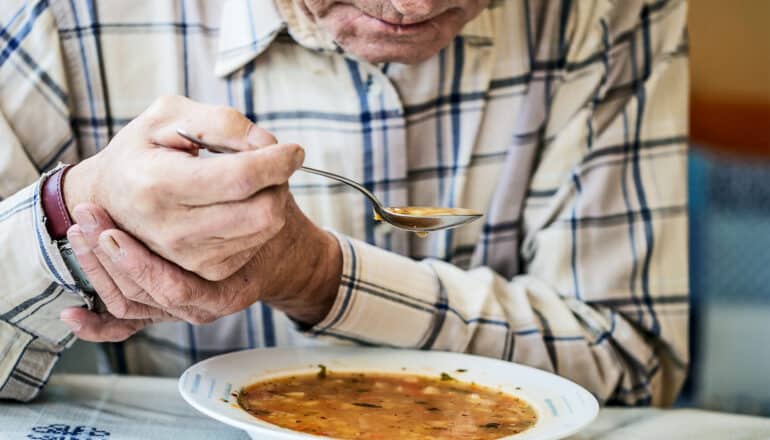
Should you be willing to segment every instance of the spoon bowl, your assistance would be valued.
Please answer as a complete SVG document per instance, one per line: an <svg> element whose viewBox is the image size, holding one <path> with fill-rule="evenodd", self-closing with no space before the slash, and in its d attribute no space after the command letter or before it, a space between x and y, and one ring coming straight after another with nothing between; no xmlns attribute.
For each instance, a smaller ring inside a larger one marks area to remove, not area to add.
<svg viewBox="0 0 770 440"><path fill-rule="evenodd" d="M397 228L415 232L428 232L457 227L470 222L474 221L482 216L480 212L462 208L442 208L409 206L407 207L387 207L383 208L382 212L377 212L379 217L383 220Z"/></svg>
<svg viewBox="0 0 770 440"><path fill-rule="evenodd" d="M309 167L303 166L299 170L312 174L322 176L343 183L356 189L363 194L372 202L376 220L384 221L399 229L420 233L425 233L440 230L454 228L475 221L483 216L481 212L463 208L421 207L416 206L396 207L387 207L382 204L379 199L366 188L359 183L345 177L330 172ZM195 137L181 129L177 129L177 135L209 151L216 153L236 153L238 150L223 146L210 144Z"/></svg>

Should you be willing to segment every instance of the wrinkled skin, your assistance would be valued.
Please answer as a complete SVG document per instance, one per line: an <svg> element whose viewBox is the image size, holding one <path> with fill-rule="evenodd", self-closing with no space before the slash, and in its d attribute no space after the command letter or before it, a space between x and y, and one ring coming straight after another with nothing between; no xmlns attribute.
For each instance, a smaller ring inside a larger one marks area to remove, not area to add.
<svg viewBox="0 0 770 440"><path fill-rule="evenodd" d="M336 42L348 52L373 63L388 62L397 62L411 64L426 60L448 45L461 30L463 26L477 16L489 4L488 0L295 0L301 2L303 9L307 15L333 37Z"/></svg>
<svg viewBox="0 0 770 440"><path fill-rule="evenodd" d="M335 238L315 225L297 208L284 182L303 160L299 146L277 145L272 135L254 126L231 109L215 108L216 117L200 117L202 105L182 98L164 98L112 140L113 147L74 167L64 183L68 206L78 224L67 233L78 259L108 310L100 314L80 308L65 309L60 316L79 338L91 341L121 341L152 322L174 320L203 324L262 301L309 325L319 322L332 306L340 283L342 256ZM347 52L372 63L391 62L414 64L432 57L451 42L461 29L490 4L490 0L294 0L299 8ZM233 173L224 166L227 159L220 159L220 167L196 168L211 181L211 185L192 184L179 161L198 167L193 146L180 142L171 129L191 121L207 140L244 150L240 155L255 163L247 167L234 165ZM136 144L143 145L142 153L155 162L139 179L124 175L124 168L136 162ZM236 194L218 190L218 183L233 181ZM157 228L144 232L149 219ZM271 176L265 181L248 178L261 175ZM262 173L247 173L248 168L267 170ZM113 194L120 194L130 200L114 200ZM252 216L244 214L256 210L266 215ZM139 206L140 217L132 207ZM153 121L161 121L161 130Z"/></svg>

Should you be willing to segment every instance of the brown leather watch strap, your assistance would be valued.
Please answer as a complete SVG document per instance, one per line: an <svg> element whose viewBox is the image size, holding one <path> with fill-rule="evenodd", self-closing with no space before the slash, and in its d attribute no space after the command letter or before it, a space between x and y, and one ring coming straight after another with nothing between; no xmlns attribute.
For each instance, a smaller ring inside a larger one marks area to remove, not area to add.
<svg viewBox="0 0 770 440"><path fill-rule="evenodd" d="M72 167L72 165L65 165L47 178L42 187L42 204L46 219L46 227L52 239L57 240L65 238L67 231L73 224L65 203L63 193L63 185L66 174Z"/></svg>

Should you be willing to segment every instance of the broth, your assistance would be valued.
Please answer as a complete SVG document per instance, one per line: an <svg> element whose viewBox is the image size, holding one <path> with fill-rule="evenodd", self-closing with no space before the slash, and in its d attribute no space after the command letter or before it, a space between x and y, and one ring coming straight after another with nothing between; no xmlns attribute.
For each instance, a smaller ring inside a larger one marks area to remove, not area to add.
<svg viewBox="0 0 770 440"><path fill-rule="evenodd" d="M465 215L481 215L476 211L463 208L446 208L436 207L414 206L407 206L405 207L392 207L384 208L388 211L395 214L409 215L414 216L442 216Z"/></svg>
<svg viewBox="0 0 770 440"><path fill-rule="evenodd" d="M466 439L491 440L523 432L535 424L537 417L531 406L517 397L480 385L458 381L445 373L439 378L405 374L363 373L328 373L324 366L320 373L289 376L255 383L243 389L238 396L239 405L252 415L275 425L310 434L322 435L340 439L397 439L402 440L453 439Z"/></svg>

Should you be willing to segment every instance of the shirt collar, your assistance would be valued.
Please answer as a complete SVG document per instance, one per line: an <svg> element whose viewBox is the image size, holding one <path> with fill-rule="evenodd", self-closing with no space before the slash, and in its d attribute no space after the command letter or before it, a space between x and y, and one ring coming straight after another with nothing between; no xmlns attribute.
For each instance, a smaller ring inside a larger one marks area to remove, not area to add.
<svg viewBox="0 0 770 440"><path fill-rule="evenodd" d="M334 51L338 49L336 43L307 17L292 0L226 0L223 7L215 66L215 74L220 77L229 75L255 59L273 43L279 33L286 30L297 43L309 49L320 51ZM492 11L487 9L465 26L461 33L463 37L469 38L478 43L490 43L493 39L493 22Z"/></svg>
<svg viewBox="0 0 770 440"><path fill-rule="evenodd" d="M268 47L286 26L284 21L272 1L256 0L226 0L223 6L215 65L215 74L220 77L226 76L247 64L254 59Z"/></svg>

